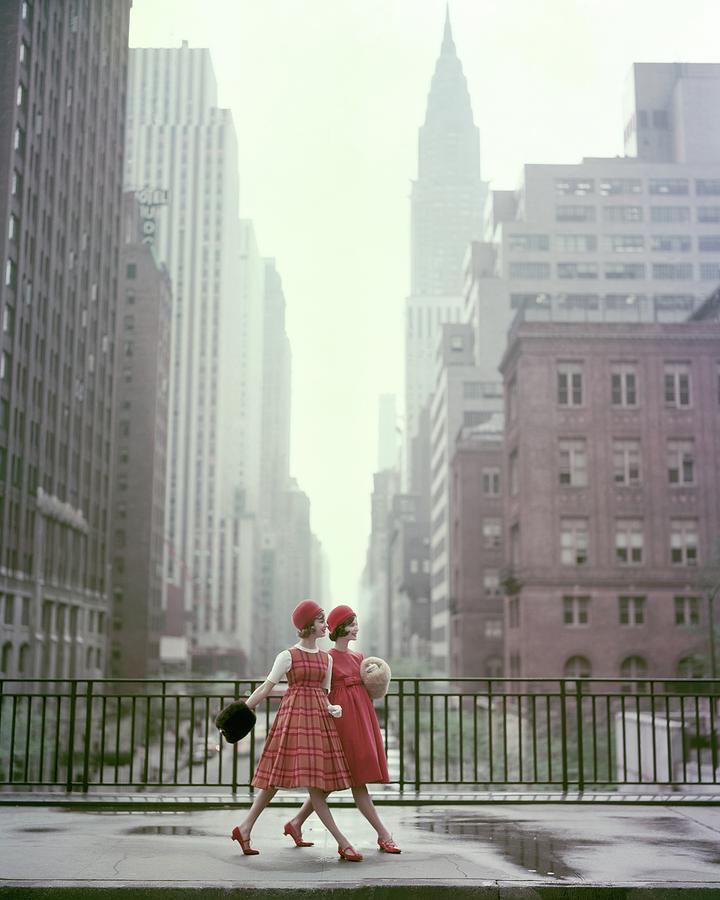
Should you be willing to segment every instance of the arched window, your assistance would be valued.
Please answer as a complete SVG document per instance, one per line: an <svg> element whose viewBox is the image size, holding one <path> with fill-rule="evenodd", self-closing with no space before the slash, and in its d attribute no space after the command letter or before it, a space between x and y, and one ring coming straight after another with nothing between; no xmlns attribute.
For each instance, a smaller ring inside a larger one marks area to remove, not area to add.
<svg viewBox="0 0 720 900"><path fill-rule="evenodd" d="M679 677L688 678L702 678L704 674L704 669L703 660L696 656L690 655L680 659L677 665L677 673Z"/></svg>
<svg viewBox="0 0 720 900"><path fill-rule="evenodd" d="M19 652L18 669L18 674L22 675L25 674L29 674L30 654L30 648L29 644L25 643L21 645Z"/></svg>
<svg viewBox="0 0 720 900"><path fill-rule="evenodd" d="M586 678L591 676L591 663L586 657L579 655L569 657L564 666L564 677L569 678Z"/></svg>
<svg viewBox="0 0 720 900"><path fill-rule="evenodd" d="M622 677L635 678L641 678L646 677L648 668L646 660L642 657L637 655L627 657L621 662L620 673Z"/></svg>
<svg viewBox="0 0 720 900"><path fill-rule="evenodd" d="M10 674L10 671L12 659L12 653L13 647L11 642L7 642L2 646L1 669L3 674Z"/></svg>

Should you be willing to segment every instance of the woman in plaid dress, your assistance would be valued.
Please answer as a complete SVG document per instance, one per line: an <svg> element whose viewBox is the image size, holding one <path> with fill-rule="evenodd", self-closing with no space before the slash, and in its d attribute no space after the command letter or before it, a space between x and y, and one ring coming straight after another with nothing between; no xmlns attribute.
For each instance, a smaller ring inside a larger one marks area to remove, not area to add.
<svg viewBox="0 0 720 900"><path fill-rule="evenodd" d="M252 783L259 791L244 821L232 830L232 839L238 841L245 855L257 855L258 851L249 846L252 826L280 787L308 789L312 804L320 819L336 839L341 858L356 862L362 859L337 826L326 802L328 792L351 787L350 774L333 718L342 714L342 708L328 703L327 694L331 683L332 661L328 653L316 647L317 639L326 633L324 612L314 601L304 600L295 609L291 618L301 638L295 646L279 654L267 679L246 701L248 708L253 709L268 696L283 676L287 675L288 687L269 732ZM286 824L285 832L298 840Z"/></svg>

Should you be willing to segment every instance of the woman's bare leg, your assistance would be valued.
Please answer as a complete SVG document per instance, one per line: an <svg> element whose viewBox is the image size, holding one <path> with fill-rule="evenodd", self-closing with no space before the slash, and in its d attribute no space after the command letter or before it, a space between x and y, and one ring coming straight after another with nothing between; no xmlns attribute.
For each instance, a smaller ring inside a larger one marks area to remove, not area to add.
<svg viewBox="0 0 720 900"><path fill-rule="evenodd" d="M259 790L246 816L238 827L240 832L241 837L245 840L249 839L253 827L257 819L261 813L268 805L277 792L277 788L269 788Z"/></svg>
<svg viewBox="0 0 720 900"><path fill-rule="evenodd" d="M299 809L294 817L290 821L300 832L304 823L314 810L314 809L311 799L308 797Z"/></svg>
<svg viewBox="0 0 720 900"><path fill-rule="evenodd" d="M316 788L311 787L309 790L311 804L320 819L336 840L339 848L345 849L352 846L345 835L340 831L331 813L327 803L327 793Z"/></svg>
<svg viewBox="0 0 720 900"><path fill-rule="evenodd" d="M367 789L365 785L352 788L352 793L356 805L359 810L376 831L380 840L391 840L391 835L382 822Z"/></svg>

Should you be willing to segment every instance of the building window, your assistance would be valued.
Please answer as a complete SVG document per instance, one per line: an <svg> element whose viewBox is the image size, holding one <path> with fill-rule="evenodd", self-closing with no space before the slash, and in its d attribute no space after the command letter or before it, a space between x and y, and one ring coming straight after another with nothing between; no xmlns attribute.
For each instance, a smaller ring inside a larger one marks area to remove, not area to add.
<svg viewBox="0 0 720 900"><path fill-rule="evenodd" d="M676 596L674 599L674 616L675 626L684 627L698 626L700 623L700 598L691 596Z"/></svg>
<svg viewBox="0 0 720 900"><path fill-rule="evenodd" d="M13 260L9 259L6 261L5 278L5 286L15 290L17 285L17 268L16 264Z"/></svg>
<svg viewBox="0 0 720 900"><path fill-rule="evenodd" d="M14 137L14 148L20 155L24 154L26 141L25 138L25 131L20 126L16 126Z"/></svg>
<svg viewBox="0 0 720 900"><path fill-rule="evenodd" d="M501 595L499 576L497 572L485 573L483 579L484 592L486 596L491 596L496 597Z"/></svg>
<svg viewBox="0 0 720 900"><path fill-rule="evenodd" d="M560 543L561 549L561 564L569 566L578 566L586 564L588 560L588 525L586 519L569 519L561 519Z"/></svg>
<svg viewBox="0 0 720 900"><path fill-rule="evenodd" d="M542 262L511 262L509 265L509 277L520 279L548 279L550 276L550 264Z"/></svg>
<svg viewBox="0 0 720 900"><path fill-rule="evenodd" d="M690 252L692 243L691 237L686 235L652 235L650 249L654 252L670 252L674 253L681 252Z"/></svg>
<svg viewBox="0 0 720 900"><path fill-rule="evenodd" d="M498 639L502 638L503 634L502 621L495 619L485 620L484 635L486 639Z"/></svg>
<svg viewBox="0 0 720 900"><path fill-rule="evenodd" d="M516 568L520 565L520 527L518 523L514 523L510 528L509 534L510 538L510 563L511 567Z"/></svg>
<svg viewBox="0 0 720 900"><path fill-rule="evenodd" d="M716 196L720 195L720 179L696 179L695 184L696 194L702 196Z"/></svg>
<svg viewBox="0 0 720 900"><path fill-rule="evenodd" d="M126 267L126 278L133 281L137 276L137 267L135 263L128 263Z"/></svg>
<svg viewBox="0 0 720 900"><path fill-rule="evenodd" d="M594 206L590 205L560 205L556 207L556 222L594 222L596 218L596 210Z"/></svg>
<svg viewBox="0 0 720 900"><path fill-rule="evenodd" d="M520 598L516 596L508 597L508 627L514 629L520 627Z"/></svg>
<svg viewBox="0 0 720 900"><path fill-rule="evenodd" d="M563 624L567 626L583 626L589 624L589 615L590 597L585 596L581 597L569 596L563 597Z"/></svg>
<svg viewBox="0 0 720 900"><path fill-rule="evenodd" d="M510 496L516 496L519 489L518 451L515 448L509 455L509 480Z"/></svg>
<svg viewBox="0 0 720 900"><path fill-rule="evenodd" d="M546 234L508 234L508 249L512 251L549 251L549 236Z"/></svg>
<svg viewBox="0 0 720 900"><path fill-rule="evenodd" d="M562 406L581 406L583 402L583 377L582 366L578 364L566 363L558 365L557 374L557 392L558 404Z"/></svg>
<svg viewBox="0 0 720 900"><path fill-rule="evenodd" d="M679 520L671 520L671 564L677 565L696 566L698 561L698 528L696 520Z"/></svg>
<svg viewBox="0 0 720 900"><path fill-rule="evenodd" d="M615 561L621 565L637 565L643 562L643 547L644 543L643 524L641 520L620 519L615 522Z"/></svg>
<svg viewBox="0 0 720 900"><path fill-rule="evenodd" d="M598 277L597 263L573 262L559 262L557 265L557 274L559 279L572 279L576 278L585 279L594 279Z"/></svg>
<svg viewBox="0 0 720 900"><path fill-rule="evenodd" d="M623 626L640 626L645 624L646 597L642 596L619 596L619 623Z"/></svg>
<svg viewBox="0 0 720 900"><path fill-rule="evenodd" d="M698 207L697 212L697 219L699 223L720 223L720 206L708 206L706 207Z"/></svg>
<svg viewBox="0 0 720 900"><path fill-rule="evenodd" d="M603 218L606 223L618 223L639 222L643 221L643 207L634 205L628 206L605 206L603 209Z"/></svg>
<svg viewBox="0 0 720 900"><path fill-rule="evenodd" d="M15 599L12 594L6 594L4 600L5 600L4 607L4 624L12 626L14 623L14 609Z"/></svg>
<svg viewBox="0 0 720 900"><path fill-rule="evenodd" d="M565 663L563 672L565 678L589 678L591 675L591 665L589 660L585 656L577 655L569 658Z"/></svg>
<svg viewBox="0 0 720 900"><path fill-rule="evenodd" d="M641 263L605 263L605 277L608 279L643 279L645 276L645 265Z"/></svg>
<svg viewBox="0 0 720 900"><path fill-rule="evenodd" d="M630 235L606 235L605 239L607 248L610 252L621 253L638 253L644 251L644 236L632 234Z"/></svg>
<svg viewBox="0 0 720 900"><path fill-rule="evenodd" d="M651 223L669 223L690 222L690 208L686 206L651 206L650 211Z"/></svg>
<svg viewBox="0 0 720 900"><path fill-rule="evenodd" d="M599 193L604 196L609 196L633 194L642 194L642 180L634 178L609 178L600 180Z"/></svg>
<svg viewBox="0 0 720 900"><path fill-rule="evenodd" d="M664 368L664 396L666 405L678 408L690 407L691 401L690 365L686 363L667 363Z"/></svg>
<svg viewBox="0 0 720 900"><path fill-rule="evenodd" d="M698 250L701 252L716 252L720 253L720 236L710 235L698 237Z"/></svg>
<svg viewBox="0 0 720 900"><path fill-rule="evenodd" d="M704 281L720 281L720 263L704 263L700 265L700 279Z"/></svg>
<svg viewBox="0 0 720 900"><path fill-rule="evenodd" d="M593 178L555 178L555 194L558 196L586 196L595 193L595 183Z"/></svg>
<svg viewBox="0 0 720 900"><path fill-rule="evenodd" d="M677 673L679 677L686 678L704 678L704 664L702 658L697 656L686 656L679 660L677 668Z"/></svg>
<svg viewBox="0 0 720 900"><path fill-rule="evenodd" d="M641 678L646 678L648 669L646 660L642 657L635 655L624 658L620 667L620 677L632 679Z"/></svg>
<svg viewBox="0 0 720 900"><path fill-rule="evenodd" d="M612 366L611 373L611 402L613 406L631 407L637 405L637 381L636 370L634 366L618 364Z"/></svg>
<svg viewBox="0 0 720 900"><path fill-rule="evenodd" d="M614 439L613 444L613 459L614 481L617 485L629 486L641 484L641 468L640 441L635 439Z"/></svg>
<svg viewBox="0 0 720 900"><path fill-rule="evenodd" d="M652 278L659 280L692 280L693 274L693 265L690 263L654 263L652 267Z"/></svg>
<svg viewBox="0 0 720 900"><path fill-rule="evenodd" d="M500 493L500 472L499 468L483 468L482 473L482 486L483 494L487 496L498 496Z"/></svg>
<svg viewBox="0 0 720 900"><path fill-rule="evenodd" d="M686 485L694 483L694 439L672 439L667 441L667 457L668 483L675 485Z"/></svg>
<svg viewBox="0 0 720 900"><path fill-rule="evenodd" d="M578 234L556 234L555 239L556 249L561 252L594 252L597 248L597 237L594 235Z"/></svg>
<svg viewBox="0 0 720 900"><path fill-rule="evenodd" d="M648 184L648 192L652 195L671 195L676 196L689 194L689 183L688 179L682 178L650 178Z"/></svg>
<svg viewBox="0 0 720 900"><path fill-rule="evenodd" d="M583 487L587 486L587 462L586 443L585 439L560 439L559 444L559 483L564 486Z"/></svg>
<svg viewBox="0 0 720 900"><path fill-rule="evenodd" d="M485 549L495 549L500 547L501 543L502 526L500 520L496 519L484 519L482 528L483 530L483 541Z"/></svg>

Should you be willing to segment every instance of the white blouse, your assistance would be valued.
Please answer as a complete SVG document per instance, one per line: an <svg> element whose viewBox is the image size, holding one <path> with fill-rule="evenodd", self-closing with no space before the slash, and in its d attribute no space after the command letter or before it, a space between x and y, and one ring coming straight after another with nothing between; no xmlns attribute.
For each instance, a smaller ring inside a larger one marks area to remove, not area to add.
<svg viewBox="0 0 720 900"><path fill-rule="evenodd" d="M278 654L268 675L266 680L275 684L279 683L292 667L292 657L289 649L282 651ZM332 658L328 653L328 666L325 678L323 684L324 689L329 692L331 687L332 673ZM301 646L299 643L294 646L304 652L309 653L319 653L319 648L311 649Z"/></svg>

